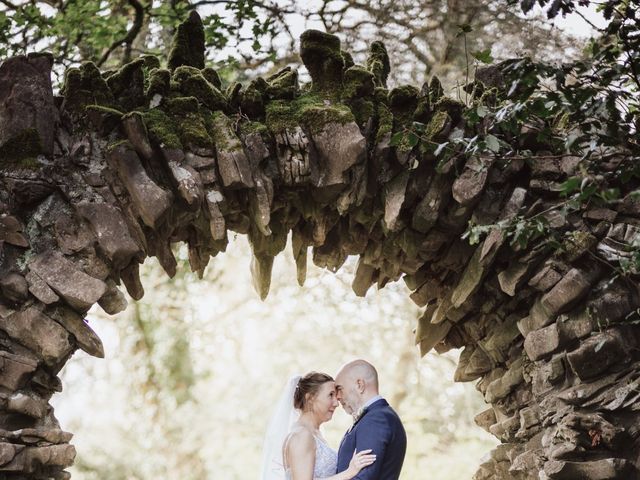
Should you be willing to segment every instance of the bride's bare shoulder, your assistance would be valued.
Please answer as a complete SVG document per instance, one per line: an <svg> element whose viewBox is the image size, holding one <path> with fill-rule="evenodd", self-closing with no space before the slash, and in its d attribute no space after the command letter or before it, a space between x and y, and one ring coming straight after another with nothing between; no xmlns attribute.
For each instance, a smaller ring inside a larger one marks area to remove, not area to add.
<svg viewBox="0 0 640 480"><path fill-rule="evenodd" d="M304 426L295 425L289 435L287 442L287 449L293 451L298 451L311 449L315 449L315 441L312 430Z"/></svg>

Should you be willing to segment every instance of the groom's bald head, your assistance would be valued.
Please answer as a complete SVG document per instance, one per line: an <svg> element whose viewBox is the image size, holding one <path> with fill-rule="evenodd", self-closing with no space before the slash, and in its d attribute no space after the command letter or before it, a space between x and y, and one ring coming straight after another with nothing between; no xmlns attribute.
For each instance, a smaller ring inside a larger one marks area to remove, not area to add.
<svg viewBox="0 0 640 480"><path fill-rule="evenodd" d="M338 395L339 400L346 411L351 414L355 412L371 398L378 395L379 389L378 374L374 366L362 359L358 359L345 364L339 371L335 378Z"/></svg>
<svg viewBox="0 0 640 480"><path fill-rule="evenodd" d="M375 393L378 394L379 384L377 371L373 365L366 361L361 359L358 359L345 364L341 369L338 375L344 373L346 377L355 380L361 379L365 381L368 387L375 389Z"/></svg>

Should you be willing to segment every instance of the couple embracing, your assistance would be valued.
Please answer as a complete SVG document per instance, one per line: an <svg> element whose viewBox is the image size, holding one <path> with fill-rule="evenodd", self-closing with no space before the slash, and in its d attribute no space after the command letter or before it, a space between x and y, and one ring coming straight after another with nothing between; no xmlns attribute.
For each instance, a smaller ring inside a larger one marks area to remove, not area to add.
<svg viewBox="0 0 640 480"><path fill-rule="evenodd" d="M266 434L262 480L398 480L406 451L406 434L398 415L379 394L378 375L374 366L363 360L355 360L342 367L334 379L327 374L312 372L302 377L296 376L290 380L279 402ZM319 430L321 424L330 420L339 402L347 413L353 416L354 423L344 436L337 452L326 443Z"/></svg>

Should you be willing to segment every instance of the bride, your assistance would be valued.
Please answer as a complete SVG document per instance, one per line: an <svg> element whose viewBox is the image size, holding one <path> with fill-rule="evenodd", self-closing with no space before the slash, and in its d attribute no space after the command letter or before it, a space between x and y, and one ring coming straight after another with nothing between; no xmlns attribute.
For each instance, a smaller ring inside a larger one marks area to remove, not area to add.
<svg viewBox="0 0 640 480"><path fill-rule="evenodd" d="M369 450L355 452L347 469L336 474L337 462L337 452L328 445L321 434L319 428L322 423L329 421L338 405L334 379L323 373L311 372L303 377L295 376L290 379L279 401L268 427L265 439L264 458L261 480L349 480L356 476L360 470L374 462L376 456Z"/></svg>

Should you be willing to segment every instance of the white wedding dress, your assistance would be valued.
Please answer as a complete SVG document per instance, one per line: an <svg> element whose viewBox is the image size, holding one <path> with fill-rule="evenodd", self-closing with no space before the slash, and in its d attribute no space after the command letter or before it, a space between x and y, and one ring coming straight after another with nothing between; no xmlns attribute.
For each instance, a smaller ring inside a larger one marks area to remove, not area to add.
<svg viewBox="0 0 640 480"><path fill-rule="evenodd" d="M325 440L315 435L316 450L315 453L316 454L314 471L314 479L320 479L330 477L336 474L337 462L337 451L333 449L327 444ZM288 468L285 471L285 476L286 480L291 480L291 474Z"/></svg>

